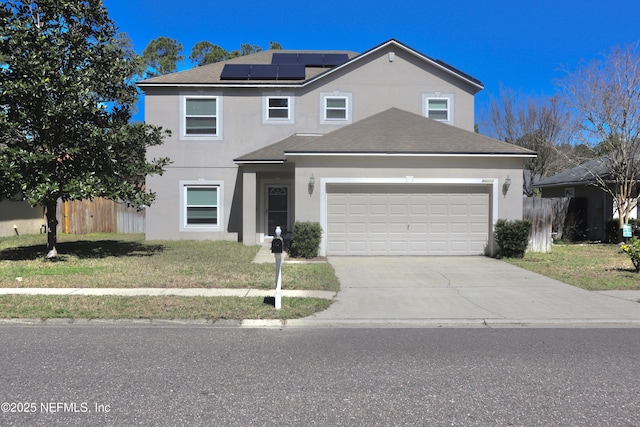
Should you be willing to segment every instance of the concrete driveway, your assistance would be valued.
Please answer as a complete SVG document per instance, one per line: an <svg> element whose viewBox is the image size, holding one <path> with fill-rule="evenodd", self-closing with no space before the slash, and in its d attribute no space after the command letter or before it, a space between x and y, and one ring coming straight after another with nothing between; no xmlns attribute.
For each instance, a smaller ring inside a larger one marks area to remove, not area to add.
<svg viewBox="0 0 640 427"><path fill-rule="evenodd" d="M561 325L623 325L640 326L640 303L620 298L615 294L607 294L583 290L516 267L502 261L485 257L330 257L329 261L341 283L341 290L337 295L334 303L328 310L299 321L301 325L388 326L489 325L501 326L516 325L550 326Z"/></svg>

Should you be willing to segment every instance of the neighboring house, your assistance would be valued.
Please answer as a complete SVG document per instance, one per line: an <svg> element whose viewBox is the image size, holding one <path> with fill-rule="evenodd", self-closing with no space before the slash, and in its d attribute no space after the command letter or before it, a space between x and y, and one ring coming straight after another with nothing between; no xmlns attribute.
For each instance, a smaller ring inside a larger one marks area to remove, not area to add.
<svg viewBox="0 0 640 427"><path fill-rule="evenodd" d="M474 95L483 88L481 82L441 61L430 58L393 39L360 54L346 51L292 51L270 50L143 81L138 84L145 93L145 121L173 130L163 145L149 150L148 157L169 156L173 162L162 176L148 177L147 187L158 194L156 202L146 212L146 239L229 239L253 245L269 241L277 224L289 233L296 221L318 221L324 230L320 250L321 255L471 255L494 254L493 225L498 218L522 219L522 160L536 155L531 151L474 133Z"/></svg>
<svg viewBox="0 0 640 427"><path fill-rule="evenodd" d="M0 203L0 237L4 237L19 234L37 234L42 231L42 227L46 222L42 207L38 207L32 208L26 201L19 201L5 200Z"/></svg>
<svg viewBox="0 0 640 427"><path fill-rule="evenodd" d="M566 197L572 198L569 215L575 217L574 222L579 223L579 227L583 229L587 239L594 241L605 241L609 239L607 227L607 221L618 216L612 196L594 185L595 181L594 174L601 177L607 181L608 169L604 163L602 158L589 161L583 165L574 167L538 181L534 186L540 190L543 198ZM637 218L637 210L631 217Z"/></svg>

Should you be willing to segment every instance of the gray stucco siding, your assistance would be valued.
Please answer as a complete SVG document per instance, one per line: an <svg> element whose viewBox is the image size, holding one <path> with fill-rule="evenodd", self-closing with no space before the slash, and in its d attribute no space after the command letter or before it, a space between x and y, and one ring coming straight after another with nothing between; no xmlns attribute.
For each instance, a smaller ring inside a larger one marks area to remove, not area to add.
<svg viewBox="0 0 640 427"><path fill-rule="evenodd" d="M238 240L242 225L242 187L238 175L238 168L181 168L169 167L162 176L147 177L147 187L156 194L156 200L150 207L146 208L146 239L151 240L167 239L172 240ZM183 197L181 182L196 184L220 183L222 196L220 201L223 206L218 212L219 229L209 231L195 228L191 231L182 227L184 220L181 213L184 208Z"/></svg>

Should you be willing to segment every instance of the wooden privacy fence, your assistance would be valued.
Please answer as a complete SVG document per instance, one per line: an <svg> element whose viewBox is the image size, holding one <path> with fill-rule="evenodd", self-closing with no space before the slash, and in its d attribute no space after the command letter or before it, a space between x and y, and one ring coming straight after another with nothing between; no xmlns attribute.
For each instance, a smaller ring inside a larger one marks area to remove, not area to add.
<svg viewBox="0 0 640 427"><path fill-rule="evenodd" d="M545 253L550 252L554 234L559 238L562 238L563 229L569 206L570 198L531 198L523 198L523 219L527 219L531 221L532 225L531 237L529 242L528 251Z"/></svg>
<svg viewBox="0 0 640 427"><path fill-rule="evenodd" d="M59 225L59 231L70 234L107 233L143 233L145 229L145 212L137 210L124 204L101 198L97 198L93 200L71 201L63 202L59 199L57 209L57 218Z"/></svg>

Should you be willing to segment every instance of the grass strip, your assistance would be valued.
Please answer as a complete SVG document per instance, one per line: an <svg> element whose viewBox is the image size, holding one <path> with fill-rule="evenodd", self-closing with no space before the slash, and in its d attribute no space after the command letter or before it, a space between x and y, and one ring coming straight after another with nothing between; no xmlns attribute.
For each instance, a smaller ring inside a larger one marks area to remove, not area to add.
<svg viewBox="0 0 640 427"><path fill-rule="evenodd" d="M51 319L55 318L84 319L144 319L187 320L202 319L209 320L232 319L292 319L306 317L329 307L333 301L317 298L282 298L282 310L276 310L272 305L265 303L265 298L237 297L188 297L166 296L138 296L134 297L112 296L50 296L28 295L1 295L0 300L0 318Z"/></svg>
<svg viewBox="0 0 640 427"><path fill-rule="evenodd" d="M634 272L633 266L628 256L620 251L619 245L611 244L554 244L550 253L534 253L528 252L523 259L503 259L506 261L517 266L563 282L578 287L589 290L640 290L640 274Z"/></svg>

